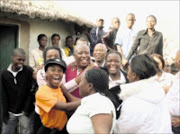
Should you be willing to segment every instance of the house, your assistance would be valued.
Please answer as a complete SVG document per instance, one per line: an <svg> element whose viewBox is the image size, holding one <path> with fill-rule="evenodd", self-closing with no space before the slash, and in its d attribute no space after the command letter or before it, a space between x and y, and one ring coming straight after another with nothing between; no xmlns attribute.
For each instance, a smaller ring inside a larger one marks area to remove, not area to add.
<svg viewBox="0 0 180 134"><path fill-rule="evenodd" d="M50 38L53 33L58 33L61 37L61 46L64 46L64 41L66 36L75 34L75 27L80 26L79 27L84 25L90 28L95 25L94 24L83 18L70 12L65 10L56 3L56 1L38 1L30 0L26 1L20 0L21 1L9 0L0 0L0 51L1 57L0 61L1 65L0 71L10 63L10 58L12 50L17 47L23 48L28 56L29 52L32 49L38 47L37 36L42 33L46 34L48 38L48 45L51 45ZM26 59L26 65L28 62L28 57Z"/></svg>
<svg viewBox="0 0 180 134"><path fill-rule="evenodd" d="M25 64L28 64L28 56L30 50L39 46L37 40L37 36L42 33L46 34L48 38L48 45L51 45L50 38L53 33L58 33L61 37L61 45L62 47L66 36L75 34L75 28L80 27L84 25L90 28L95 25L94 24L79 16L69 12L65 10L56 3L56 1L52 1L48 0L44 1L26 0L0 0L0 74L11 62L11 58L12 52L14 48L23 48L26 53L26 60ZM0 91L0 132L1 134L2 113L1 115L2 110L1 105L1 89ZM1 79L0 84L1 86Z"/></svg>

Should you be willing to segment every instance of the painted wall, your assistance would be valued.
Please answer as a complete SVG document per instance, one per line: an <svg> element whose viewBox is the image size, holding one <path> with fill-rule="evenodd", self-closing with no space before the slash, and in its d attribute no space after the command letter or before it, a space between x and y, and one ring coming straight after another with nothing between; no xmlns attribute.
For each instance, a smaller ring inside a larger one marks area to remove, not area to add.
<svg viewBox="0 0 180 134"><path fill-rule="evenodd" d="M48 42L47 45L51 45L51 38L52 34L56 33L60 35L61 37L60 47L63 47L64 45L65 40L66 36L71 35L73 33L73 29L72 31L74 25L70 23L66 23L63 21L59 21L53 22L45 20L35 19L28 21L30 25L30 35L29 50L31 50L38 47L39 46L37 40L38 35L44 33L42 34L46 34L48 38Z"/></svg>

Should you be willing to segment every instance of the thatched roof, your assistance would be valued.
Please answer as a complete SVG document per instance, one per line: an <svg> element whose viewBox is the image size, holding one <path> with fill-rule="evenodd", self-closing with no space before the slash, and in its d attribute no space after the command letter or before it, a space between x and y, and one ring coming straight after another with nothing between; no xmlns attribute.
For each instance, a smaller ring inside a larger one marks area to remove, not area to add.
<svg viewBox="0 0 180 134"><path fill-rule="evenodd" d="M32 18L38 17L42 19L45 19L53 21L58 20L63 20L67 22L72 22L77 24L81 26L84 25L90 27L94 26L94 24L86 19L81 17L76 14L74 14L71 12L67 11L61 7L60 8L59 4L56 4L56 1L45 0L45 1L26 0L0 0L0 11L11 13L16 13L19 15L26 15Z"/></svg>

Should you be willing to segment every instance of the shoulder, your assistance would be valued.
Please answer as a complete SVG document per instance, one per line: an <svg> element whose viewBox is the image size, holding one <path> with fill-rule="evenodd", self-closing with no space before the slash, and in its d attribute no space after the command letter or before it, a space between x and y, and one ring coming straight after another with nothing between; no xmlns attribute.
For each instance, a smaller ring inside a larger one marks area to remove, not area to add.
<svg viewBox="0 0 180 134"><path fill-rule="evenodd" d="M156 30L156 34L159 36L163 36L161 32L157 31Z"/></svg>
<svg viewBox="0 0 180 134"><path fill-rule="evenodd" d="M30 73L34 72L33 68L29 66L25 65L23 65L23 70L25 71L32 72Z"/></svg>
<svg viewBox="0 0 180 134"><path fill-rule="evenodd" d="M9 72L6 67L2 72L1 75L2 77L6 76Z"/></svg>
<svg viewBox="0 0 180 134"><path fill-rule="evenodd" d="M143 35L146 31L147 30L142 30L138 32L138 35Z"/></svg>

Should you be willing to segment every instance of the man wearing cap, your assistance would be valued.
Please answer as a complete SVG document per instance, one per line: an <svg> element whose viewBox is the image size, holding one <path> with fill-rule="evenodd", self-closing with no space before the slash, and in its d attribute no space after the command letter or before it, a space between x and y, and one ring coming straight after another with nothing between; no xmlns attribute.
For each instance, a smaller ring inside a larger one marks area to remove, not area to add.
<svg viewBox="0 0 180 134"><path fill-rule="evenodd" d="M105 33L104 29L103 31L104 20L100 18L95 22L97 22L97 26L91 29L90 34L90 43L91 41L90 46L90 50L91 56L92 56L94 48L97 43L102 43L101 37L102 39L102 37Z"/></svg>

